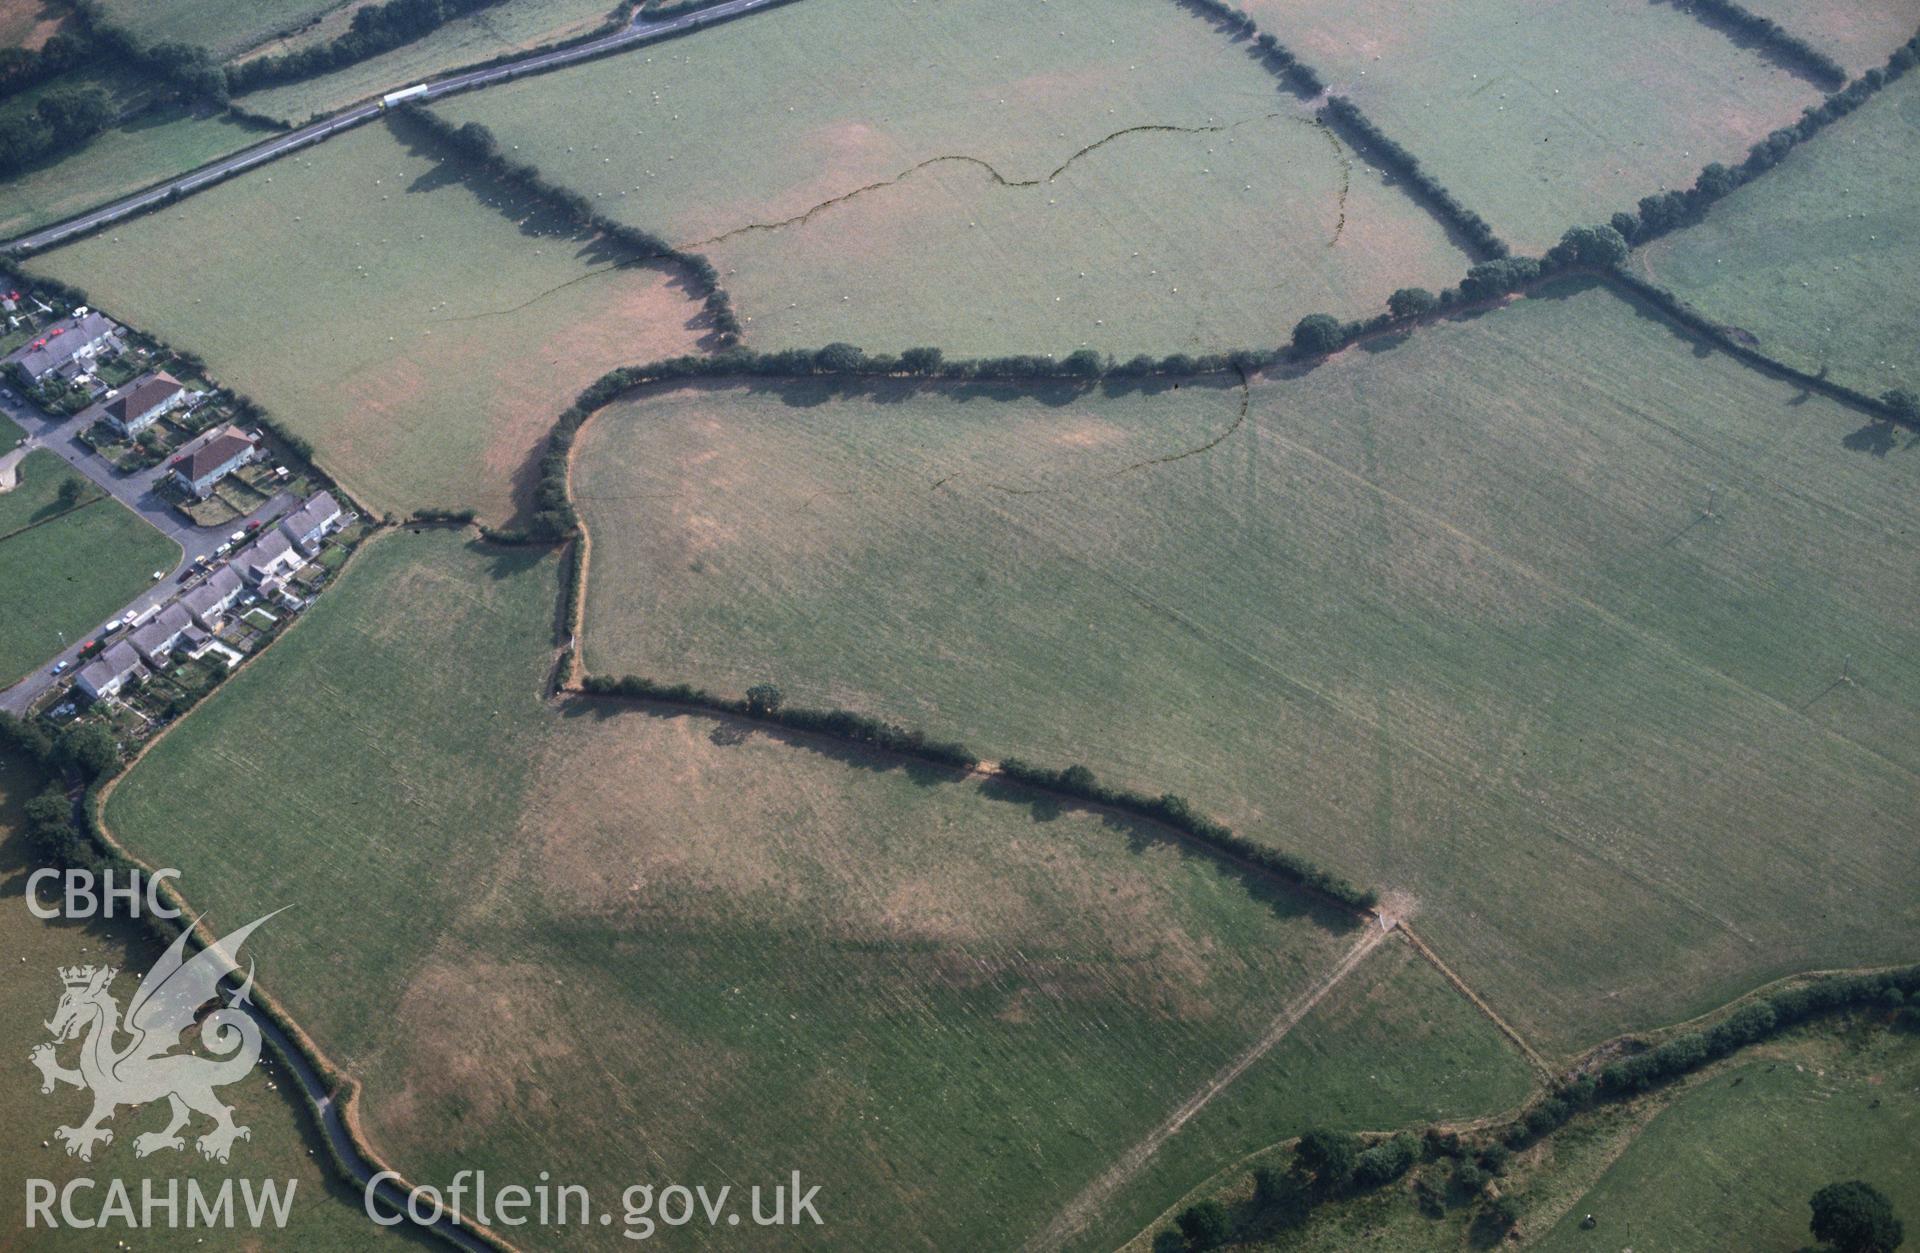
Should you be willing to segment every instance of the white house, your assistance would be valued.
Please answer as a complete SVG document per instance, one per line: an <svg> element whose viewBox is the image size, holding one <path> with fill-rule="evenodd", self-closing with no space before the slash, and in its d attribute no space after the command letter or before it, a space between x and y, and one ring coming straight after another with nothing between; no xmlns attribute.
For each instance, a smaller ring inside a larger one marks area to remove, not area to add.
<svg viewBox="0 0 1920 1253"><path fill-rule="evenodd" d="M128 682L145 676L148 672L136 650L128 641L122 640L110 646L93 661L81 669L77 677L77 686L91 698L97 700L117 692Z"/></svg>
<svg viewBox="0 0 1920 1253"><path fill-rule="evenodd" d="M162 416L180 405L189 395L178 381L163 371L135 384L104 406L104 419L124 437L132 438L150 426Z"/></svg>
<svg viewBox="0 0 1920 1253"><path fill-rule="evenodd" d="M280 529L302 553L309 557L317 554L322 538L340 525L342 512L331 492L323 490L307 500L300 509L281 522Z"/></svg>
<svg viewBox="0 0 1920 1253"><path fill-rule="evenodd" d="M118 325L97 312L90 311L81 316L65 319L47 330L12 358L36 385L66 367L90 368L96 357L103 353L110 355L119 352Z"/></svg>
<svg viewBox="0 0 1920 1253"><path fill-rule="evenodd" d="M204 437L171 463L171 478L196 499L205 499L223 477L254 459L259 450L259 441L232 424Z"/></svg>
<svg viewBox="0 0 1920 1253"><path fill-rule="evenodd" d="M283 531L276 529L261 538L236 559L241 567L243 577L249 582L258 586L274 585L306 564L307 560Z"/></svg>
<svg viewBox="0 0 1920 1253"><path fill-rule="evenodd" d="M127 640L153 670L162 670L168 663L168 653L186 637L192 637L189 643L198 643L202 634L195 628L189 610L179 602L168 605Z"/></svg>
<svg viewBox="0 0 1920 1253"><path fill-rule="evenodd" d="M200 585L185 595L180 602L199 626L208 631L218 630L228 611L243 593L244 586L238 574L229 566L223 566Z"/></svg>

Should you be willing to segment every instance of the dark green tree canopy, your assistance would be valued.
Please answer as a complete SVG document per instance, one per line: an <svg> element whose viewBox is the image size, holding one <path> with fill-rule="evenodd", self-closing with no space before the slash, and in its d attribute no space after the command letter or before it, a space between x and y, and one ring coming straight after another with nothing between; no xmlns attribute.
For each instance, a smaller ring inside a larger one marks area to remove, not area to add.
<svg viewBox="0 0 1920 1253"><path fill-rule="evenodd" d="M1817 1191L1810 1200L1812 1216L1809 1228L1815 1237L1839 1253L1889 1253L1903 1244L1903 1223L1894 1215L1890 1201L1868 1182L1853 1180L1831 1184Z"/></svg>

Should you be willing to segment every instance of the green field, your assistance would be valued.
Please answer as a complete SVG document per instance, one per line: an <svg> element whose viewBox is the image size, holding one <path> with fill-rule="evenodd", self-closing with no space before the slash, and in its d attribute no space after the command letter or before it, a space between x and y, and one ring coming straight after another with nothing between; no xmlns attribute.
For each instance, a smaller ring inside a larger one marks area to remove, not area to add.
<svg viewBox="0 0 1920 1253"><path fill-rule="evenodd" d="M222 114L201 116L179 105L155 107L100 135L82 149L0 184L0 235L13 235L55 222L216 159L263 138L263 132L228 119Z"/></svg>
<svg viewBox="0 0 1920 1253"><path fill-rule="evenodd" d="M447 23L429 35L325 76L251 92L235 101L244 109L297 124L356 102L455 69L563 39L582 35L601 26L614 6L613 0L513 0ZM324 24L313 37L326 37L331 26Z"/></svg>
<svg viewBox="0 0 1920 1253"><path fill-rule="evenodd" d="M1534 1246L1544 1250L1706 1248L1791 1249L1810 1243L1808 1199L1820 1186L1860 1178L1885 1192L1909 1227L1920 1218L1920 1107L1913 1098L1920 1081L1920 1040L1907 1033L1855 1031L1847 1040L1808 1054L1791 1046L1763 1049L1763 1056L1720 1071L1688 1090L1653 1119L1612 1166ZM1582 1230L1580 1220L1591 1212L1599 1222L1594 1230Z"/></svg>
<svg viewBox="0 0 1920 1253"><path fill-rule="evenodd" d="M21 485L0 495L0 683L11 683L67 645L78 642L149 585L153 569L171 570L180 557L180 547L88 482L78 507L68 511L57 498L62 481L81 477L51 452L38 448L20 465Z"/></svg>
<svg viewBox="0 0 1920 1253"><path fill-rule="evenodd" d="M1516 1108L1529 1096L1529 1070L1475 1009L1407 946L1396 944L1371 956L1364 980L1358 972L1230 1090L1170 1139L1146 1170L1102 1209L1101 1221L1086 1228L1074 1247L1114 1250L1222 1167L1316 1126L1358 1131L1380 1131L1439 1120L1468 1119Z"/></svg>
<svg viewBox="0 0 1920 1253"><path fill-rule="evenodd" d="M1910 1033L1887 1030L1884 1014L1817 1024L1751 1048L1697 1076L1628 1103L1599 1105L1513 1159L1497 1184L1520 1205L1519 1247L1604 1253L1620 1250L1791 1249L1810 1247L1808 1198L1819 1186L1849 1178L1864 1178L1882 1189L1909 1224L1919 1210L1914 1091L1920 1076L1920 1045ZM1407 1182L1318 1207L1306 1225L1252 1239L1234 1247L1286 1253L1425 1253L1490 1247L1473 1223L1482 1206L1458 1195L1447 1196L1441 1212L1422 1214ZM1291 1146L1239 1162L1184 1199L1213 1195L1238 1209L1248 1201L1253 1166L1290 1167ZM1420 1181L1445 1195L1451 1166L1443 1161L1415 1168ZM1123 1253L1146 1253L1164 1223L1143 1227ZM1596 1217L1593 1229L1580 1226L1587 1213Z"/></svg>
<svg viewBox="0 0 1920 1253"><path fill-rule="evenodd" d="M333 10L353 6L353 0L129 0L105 0L100 6L107 22L128 30L149 44L177 42L205 48L222 60L281 34L292 31Z"/></svg>
<svg viewBox="0 0 1920 1253"><path fill-rule="evenodd" d="M428 1180L467 1166L526 1181L540 1168L608 1194L633 1181L770 1182L792 1168L823 1185L822 1208L837 1243L1008 1246L1047 1223L1057 1210L1254 1039L1367 932L1132 824L999 796L990 786L695 717L662 717L609 705L542 706L558 563L539 553L488 551L443 531L376 540L299 626L159 743L109 798L108 824L143 853L181 864L197 904L223 913L300 902L258 942L264 981L334 1058L367 1083L363 1117L376 1147ZM1375 1123L1510 1102L1525 1076L1486 1023L1433 1004L1433 986L1415 980L1417 995L1369 996L1301 1035L1303 1054L1274 1055L1257 1100L1282 1137L1308 1117ZM1431 1034L1445 1046L1415 1055L1388 1047L1379 1085L1342 1071L1323 1089L1288 1082L1305 1057L1329 1050L1357 1066L1376 1041L1330 1038L1347 1030ZM195 821L179 820L188 782L219 760L238 786L196 800ZM1350 986L1403 986L1392 945L1362 959ZM1144 1214L1219 1166L1191 1152L1189 1177L1136 1195ZM283 756L319 726L327 746L290 777ZM271 816L250 800L274 778Z"/></svg>
<svg viewBox="0 0 1920 1253"><path fill-rule="evenodd" d="M1467 263L1426 213L1357 160L1261 67L1199 17L1167 0L1059 0L1042 8L1017 0L932 5L905 0L841 0L787 6L667 44L450 100L436 108L452 121L480 120L554 181L592 195L606 212L711 256L761 348L850 340L879 351L930 342L956 354L1075 349L1085 344L1119 353L1195 351L1277 343L1304 313L1374 314L1397 285L1445 286Z"/></svg>
<svg viewBox="0 0 1920 1253"><path fill-rule="evenodd" d="M1748 9L1773 20L1835 58L1854 75L1884 64L1889 55L1920 28L1920 0L1877 0L1869 4L1834 4L1827 0L1742 0Z"/></svg>
<svg viewBox="0 0 1920 1253"><path fill-rule="evenodd" d="M48 1035L42 1027L61 995L57 966L104 962L121 968L114 987L124 1008L128 994L162 949L137 923L47 922L33 918L24 901L27 876L35 867L21 836L19 807L45 784L25 763L0 758L0 943L7 955L10 976L0 984L0 1053L10 1060L8 1079L0 1088L0 1218L0 1242L11 1247L97 1249L103 1247L100 1231L36 1229L24 1235L26 1178L48 1179L58 1188L77 1176L122 1177L138 1197L139 1180L195 1177L211 1188L230 1176L296 1181L288 1224L270 1243L305 1249L359 1249L378 1240L383 1248L404 1243L366 1220L357 1193L334 1184L324 1158L312 1155L308 1116L292 1083L272 1061L221 1092L251 1136L235 1148L229 1165L205 1162L194 1150L136 1158L132 1136L164 1124L164 1109L121 1110L112 1123L119 1133L89 1164L67 1156L58 1145L43 1147L56 1126L78 1121L87 1111L87 1097L67 1086L42 1096L37 1072L19 1062ZM260 1248L260 1236L244 1229L206 1231L197 1247L212 1249ZM142 1245L142 1232L116 1228L111 1235ZM74 1044L61 1053L64 1064L73 1064ZM76 1207L85 1214L89 1195L81 1192ZM96 1207L104 1195L98 1189L91 1196Z"/></svg>
<svg viewBox="0 0 1920 1253"><path fill-rule="evenodd" d="M378 125L351 132L152 214L34 259L33 267L81 287L115 317L203 356L220 381L250 395L315 446L321 463L374 510L472 506L493 522L505 522L530 480L530 458L558 412L584 384L613 366L690 349L698 333L687 324L697 311L661 273L640 268L602 274L612 259L491 185L467 183L430 153L412 150Z"/></svg>
<svg viewBox="0 0 1920 1253"><path fill-rule="evenodd" d="M1517 252L1539 253L1576 223L1603 221L1657 190L1690 186L1702 166L1715 159L1732 165L1770 131L1798 120L1802 108L1820 101L1820 92L1676 6L1637 0L1489 0L1474 4L1409 6L1396 0L1327 5L1297 0L1240 0L1243 8L1320 73L1334 92L1348 96L1468 206L1483 215Z"/></svg>
<svg viewBox="0 0 1920 1253"><path fill-rule="evenodd" d="M598 415L578 442L572 479L593 540L584 643L588 670L688 680L732 693L771 679L793 700L851 706L962 739L984 755L1084 763L1118 783L1183 794L1247 832L1418 900L1419 924L1448 960L1551 1053L1697 1012L1789 970L1910 957L1920 921L1911 892L1920 679L1914 457L1867 458L1843 446L1863 419L1677 338L1664 322L1600 289L1561 288L1495 313L1430 329L1381 354L1354 350L1300 378L1256 382L1242 423L1238 384L1081 393L877 384L842 397L820 382L646 393Z"/></svg>
<svg viewBox="0 0 1920 1253"><path fill-rule="evenodd" d="M1754 335L1761 350L1802 369L1821 373L1874 394L1897 386L1920 390L1920 257L1912 246L1920 221L1907 170L1920 129L1920 75L1908 75L1886 88L1859 110L1794 151L1779 167L1716 205L1703 222L1658 241L1635 254L1640 270L1714 318Z"/></svg>

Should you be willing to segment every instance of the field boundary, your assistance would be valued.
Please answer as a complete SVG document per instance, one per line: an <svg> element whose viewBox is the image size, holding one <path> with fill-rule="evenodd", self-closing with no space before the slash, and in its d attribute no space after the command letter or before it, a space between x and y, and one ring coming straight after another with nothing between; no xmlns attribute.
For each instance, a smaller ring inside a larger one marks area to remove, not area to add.
<svg viewBox="0 0 1920 1253"><path fill-rule="evenodd" d="M1514 1027L1439 957L1412 928L1410 924L1403 921L1399 928L1402 938L1451 985L1474 1006L1515 1046L1542 1080L1551 1084L1556 1074L1545 1060Z"/></svg>
<svg viewBox="0 0 1920 1253"><path fill-rule="evenodd" d="M1665 0L1673 7L1694 17L1701 25L1725 35L1738 46L1751 47L1789 73L1797 73L1824 89L1831 90L1844 86L1849 76L1844 68L1823 50L1777 23L1756 13L1734 0Z"/></svg>
<svg viewBox="0 0 1920 1253"><path fill-rule="evenodd" d="M1382 916L1377 927L1370 924L1330 969L1290 1002L1254 1042L1213 1075L1199 1090L1179 1105L1142 1140L1124 1152L1113 1165L1085 1187L1044 1231L1029 1239L1022 1247L1028 1253L1060 1248L1090 1222L1100 1206L1142 1170L1166 1141L1280 1043L1305 1016L1392 934L1396 921Z"/></svg>
<svg viewBox="0 0 1920 1253"><path fill-rule="evenodd" d="M249 995L259 1012L300 1055L330 1092L318 1102L302 1083L301 1100L336 1176L357 1190L365 1183L340 1153L326 1129L329 1101L351 1146L374 1171L390 1173L390 1186L406 1196L417 1186L373 1148L358 1117L364 1086L339 1066L269 990L256 982ZM152 880L152 866L114 833L105 818L106 803L117 786L150 751L194 714L220 697L230 684L224 681L189 712L146 739L116 774L87 788L82 806L87 836L110 857L143 871L158 887L170 907L193 920L182 927L202 950L213 946L220 938L177 885L170 880ZM512 1253L518 1249L490 1228L480 1227L464 1212L455 1226L485 1246ZM333 578L344 578L367 546L388 539L398 528L376 526L354 549ZM303 625L309 616L304 614L246 658L234 673L244 670ZM139 917L162 944L170 944L178 935L144 910ZM411 1228L459 1245L443 1231L415 1226Z"/></svg>

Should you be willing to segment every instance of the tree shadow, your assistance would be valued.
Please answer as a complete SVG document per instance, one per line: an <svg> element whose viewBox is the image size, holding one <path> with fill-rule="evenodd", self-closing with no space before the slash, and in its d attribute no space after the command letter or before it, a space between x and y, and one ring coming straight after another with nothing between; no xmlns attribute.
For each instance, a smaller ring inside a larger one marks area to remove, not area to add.
<svg viewBox="0 0 1920 1253"><path fill-rule="evenodd" d="M1884 420L1875 420L1846 435L1840 441L1843 448L1878 458L1884 458L1896 448L1898 430L1892 422Z"/></svg>
<svg viewBox="0 0 1920 1253"><path fill-rule="evenodd" d="M1684 0L1647 0L1650 7L1668 6L1687 14L1705 26L1719 33L1740 48L1753 52L1778 69L1811 84L1823 92L1832 92L1845 85L1844 81L1837 82L1829 75L1817 71L1787 49L1779 48L1767 40L1708 7L1691 4Z"/></svg>

